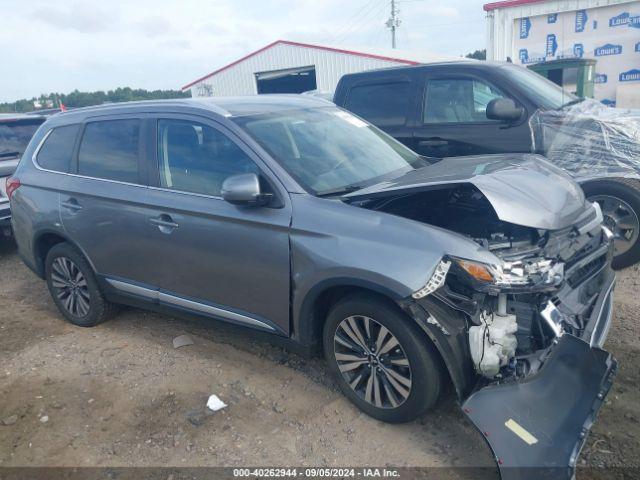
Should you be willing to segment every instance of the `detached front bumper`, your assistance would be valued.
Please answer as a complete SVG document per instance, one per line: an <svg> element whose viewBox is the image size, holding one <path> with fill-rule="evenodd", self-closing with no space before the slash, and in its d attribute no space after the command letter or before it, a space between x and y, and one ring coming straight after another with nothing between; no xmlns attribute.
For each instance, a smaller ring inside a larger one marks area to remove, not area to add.
<svg viewBox="0 0 640 480"><path fill-rule="evenodd" d="M484 436L495 456L503 480L573 479L577 458L604 399L611 387L617 364L612 355L600 348L606 339L612 314L614 275L609 269L605 274L606 278L581 339L568 333L561 336L549 350L549 354L540 370L520 381L509 381L484 387L471 394L463 403L463 410Z"/></svg>

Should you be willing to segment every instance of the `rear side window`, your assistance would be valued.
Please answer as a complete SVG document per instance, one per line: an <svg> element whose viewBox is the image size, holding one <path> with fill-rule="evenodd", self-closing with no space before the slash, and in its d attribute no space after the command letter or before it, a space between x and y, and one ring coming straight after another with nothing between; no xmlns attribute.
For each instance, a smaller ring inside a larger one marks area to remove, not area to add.
<svg viewBox="0 0 640 480"><path fill-rule="evenodd" d="M52 129L37 155L37 162L39 166L45 169L54 171L68 173L73 153L74 146L80 125L69 125Z"/></svg>
<svg viewBox="0 0 640 480"><path fill-rule="evenodd" d="M377 126L383 127L388 126L400 126L405 125L410 101L410 83L405 81L403 82L395 82L357 86L351 89L348 96L345 107L352 112L367 120Z"/></svg>
<svg viewBox="0 0 640 480"><path fill-rule="evenodd" d="M93 122L86 124L78 155L78 173L85 176L131 183L139 183L138 168L140 120L136 119L126 120L113 120Z"/></svg>

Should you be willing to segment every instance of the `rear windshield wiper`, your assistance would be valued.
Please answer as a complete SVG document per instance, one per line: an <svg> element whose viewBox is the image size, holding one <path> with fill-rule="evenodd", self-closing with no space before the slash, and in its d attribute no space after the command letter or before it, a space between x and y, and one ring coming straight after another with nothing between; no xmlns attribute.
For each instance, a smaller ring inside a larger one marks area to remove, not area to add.
<svg viewBox="0 0 640 480"><path fill-rule="evenodd" d="M325 197L342 195L356 191L364 188L364 186L358 185L348 185L348 186L327 190L323 191L315 196L321 197Z"/></svg>

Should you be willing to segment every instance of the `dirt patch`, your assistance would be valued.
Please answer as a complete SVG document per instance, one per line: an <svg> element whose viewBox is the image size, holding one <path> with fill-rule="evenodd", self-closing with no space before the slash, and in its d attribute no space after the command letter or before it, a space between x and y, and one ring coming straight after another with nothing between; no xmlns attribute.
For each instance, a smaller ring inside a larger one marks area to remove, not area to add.
<svg viewBox="0 0 640 480"><path fill-rule="evenodd" d="M10 418L9 425L0 427L0 466L326 466L493 466L492 457L483 440L459 410L451 394L442 400L432 413L418 421L403 425L385 425L362 414L338 393L321 360L303 358L255 338L248 338L242 330L213 327L205 321L189 321L127 308L112 321L90 330L67 325L54 307L44 283L23 266L10 243L0 247L0 420ZM617 291L615 318L607 347L621 362L618 377L581 456L581 466L612 467L640 466L640 405L638 401L640 346L638 321L640 272L635 268L621 273ZM208 396L215 393L229 406L213 414L204 409ZM171 339L188 332L195 344L174 350ZM577 477L590 478L594 472L584 472Z"/></svg>

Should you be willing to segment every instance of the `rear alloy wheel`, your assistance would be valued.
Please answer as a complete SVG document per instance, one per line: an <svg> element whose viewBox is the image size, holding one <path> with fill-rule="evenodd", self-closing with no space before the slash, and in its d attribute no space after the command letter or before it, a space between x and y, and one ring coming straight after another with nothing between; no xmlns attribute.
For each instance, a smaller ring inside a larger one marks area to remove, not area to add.
<svg viewBox="0 0 640 480"><path fill-rule="evenodd" d="M93 271L88 263L79 251L67 243L60 243L53 246L46 256L45 263L45 275L50 293L58 309L67 320L76 325L86 327L94 326L111 317L117 308L114 304L106 300L99 288Z"/></svg>
<svg viewBox="0 0 640 480"><path fill-rule="evenodd" d="M394 303L381 297L365 294L354 294L346 297L333 306L324 325L323 338L324 356L343 394L364 412L373 417L386 422L397 423L410 421L422 415L434 405L439 396L442 380L439 357L432 343L415 321L409 317Z"/></svg>
<svg viewBox="0 0 640 480"><path fill-rule="evenodd" d="M79 268L68 257L57 257L53 262L51 266L52 270L51 274L52 282L52 286L55 291L55 295L68 313L77 317L84 317L90 312L90 296L86 279Z"/></svg>

